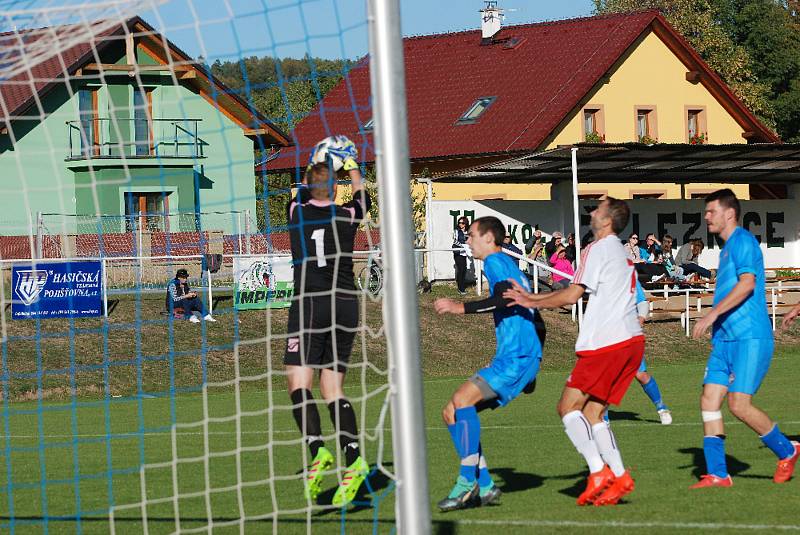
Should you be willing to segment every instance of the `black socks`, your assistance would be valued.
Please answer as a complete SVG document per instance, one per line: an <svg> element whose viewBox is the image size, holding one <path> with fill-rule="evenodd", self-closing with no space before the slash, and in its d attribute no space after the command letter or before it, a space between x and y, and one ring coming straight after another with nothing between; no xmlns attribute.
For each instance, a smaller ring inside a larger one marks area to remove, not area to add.
<svg viewBox="0 0 800 535"><path fill-rule="evenodd" d="M346 398L341 398L329 404L328 404L331 420L338 432L340 446L344 453L347 466L353 464L360 455L356 417L355 413L350 402ZM338 422L337 419L337 411L338 413Z"/></svg>
<svg viewBox="0 0 800 535"><path fill-rule="evenodd" d="M309 446L312 458L316 457L319 450L324 444L322 437L320 418L318 410L311 391L304 389L298 389L290 392L290 397L293 404L293 415L298 427Z"/></svg>

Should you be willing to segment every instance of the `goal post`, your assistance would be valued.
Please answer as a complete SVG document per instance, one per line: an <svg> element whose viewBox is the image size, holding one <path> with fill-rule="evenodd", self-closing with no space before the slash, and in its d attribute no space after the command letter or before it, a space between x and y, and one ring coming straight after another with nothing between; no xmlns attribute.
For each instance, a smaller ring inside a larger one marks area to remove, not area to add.
<svg viewBox="0 0 800 535"><path fill-rule="evenodd" d="M386 268L386 287L383 305L392 388L391 400L394 454L397 477L397 493L396 504L398 533L429 534L431 523L427 476L427 464L421 365L420 334L414 272L413 228L410 198L410 170L402 35L400 25L399 0L370 0L370 28L371 76L375 122L376 164L380 194L379 201L382 216L384 264Z"/></svg>

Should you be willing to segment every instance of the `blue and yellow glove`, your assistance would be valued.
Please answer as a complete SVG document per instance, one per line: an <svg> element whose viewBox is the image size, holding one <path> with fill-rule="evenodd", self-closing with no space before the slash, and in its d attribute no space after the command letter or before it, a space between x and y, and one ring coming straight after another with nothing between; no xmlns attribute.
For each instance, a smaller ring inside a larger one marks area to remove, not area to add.
<svg viewBox="0 0 800 535"><path fill-rule="evenodd" d="M340 159L343 163L343 169L346 171L350 171L359 167L357 162L358 152L354 143L348 138L345 136L341 135L336 137L337 144L328 148L328 153Z"/></svg>

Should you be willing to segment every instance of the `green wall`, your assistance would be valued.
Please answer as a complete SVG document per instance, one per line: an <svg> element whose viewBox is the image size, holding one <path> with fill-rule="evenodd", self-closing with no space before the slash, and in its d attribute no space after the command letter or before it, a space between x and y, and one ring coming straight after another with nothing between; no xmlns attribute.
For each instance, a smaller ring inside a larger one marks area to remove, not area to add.
<svg viewBox="0 0 800 535"><path fill-rule="evenodd" d="M69 139L66 121L78 119L77 85L70 90L65 86L58 87L42 99L43 109L34 111L29 120L13 122L11 135L0 137L0 174L3 178L0 199L0 233L4 235L27 234L37 212L91 215L124 215L122 197L125 191L152 191L159 187L177 193L178 203L170 202L170 212L194 212L196 207L203 212L241 210L255 211L253 143L238 126L200 96L185 87L172 85L172 77L148 76L144 83L156 86L153 95L153 118L182 119L199 119L198 135L204 142L204 158L127 158L118 151L111 154L120 158L65 161L69 153ZM103 122L102 139L114 142L131 138L129 118L133 117L132 102L133 79L123 75L113 77L113 85L100 87L98 108L100 118L113 117L120 119L115 129L108 120ZM72 233L78 230L74 218L48 217L48 229L53 233ZM217 217L205 226L209 230L233 231L232 217ZM154 127L156 138L174 138L174 128L157 122ZM191 137L181 133L179 141L188 143ZM186 122L182 126L192 132L194 123ZM190 147L181 147L182 154L189 154Z"/></svg>

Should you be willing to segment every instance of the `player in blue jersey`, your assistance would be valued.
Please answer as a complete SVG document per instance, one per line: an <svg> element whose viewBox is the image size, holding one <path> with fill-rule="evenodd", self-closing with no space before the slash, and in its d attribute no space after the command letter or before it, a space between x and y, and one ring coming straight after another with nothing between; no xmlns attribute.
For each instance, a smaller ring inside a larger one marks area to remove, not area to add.
<svg viewBox="0 0 800 535"><path fill-rule="evenodd" d="M706 198L705 218L709 231L719 235L725 242L720 255L712 310L698 321L693 332L693 338L699 338L712 327L712 350L707 363L701 400L701 409L705 435L703 444L707 473L691 488L730 487L733 483L727 470L724 446L725 436L720 408L727 393L729 409L733 415L760 435L762 442L779 458L773 479L777 484L790 480L800 453L800 444L789 440L766 414L752 404L752 398L759 388L769 368L774 346L772 331L765 298L765 276L763 258L758 242L752 234L738 226L740 204L734 193L728 188L713 193Z"/></svg>
<svg viewBox="0 0 800 535"><path fill-rule="evenodd" d="M671 412L663 401L661 393L658 384L653 376L648 373L644 357L635 378L639 383L644 391L655 407L662 425L669 425L673 422ZM649 309L646 296L637 278L636 285L636 298L638 315L641 323L643 324L649 313Z"/></svg>
<svg viewBox="0 0 800 535"><path fill-rule="evenodd" d="M648 371L645 359L643 358L640 366L635 376L643 390L655 407L662 425L669 425L673 422L671 412L663 401L659 386L655 379ZM640 324L643 325L649 313L649 309L645 293L637 278L636 283L636 305ZM608 422L609 420L607 408L604 414L604 419Z"/></svg>
<svg viewBox="0 0 800 535"><path fill-rule="evenodd" d="M505 406L522 392L531 392L540 366L544 336L544 324L537 311L520 306L507 307L511 300L503 297L504 291L511 288L510 280L514 280L530 291L528 280L518 267L517 261L501 251L506 229L499 219L490 216L476 219L470 227L467 242L475 258L484 260L484 272L489 283L489 298L465 303L449 299L438 299L433 303L438 314L493 313L497 346L495 354L488 366L480 370L458 388L443 410L443 418L448 427L457 453L461 460L459 475L455 485L448 497L439 502L438 507L443 511L465 508L476 502L485 505L498 499L500 492L491 479L481 447L479 410L490 407Z"/></svg>

